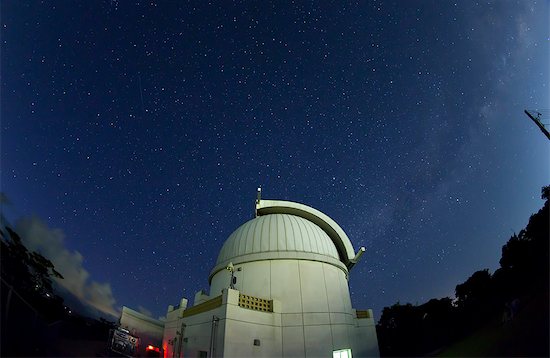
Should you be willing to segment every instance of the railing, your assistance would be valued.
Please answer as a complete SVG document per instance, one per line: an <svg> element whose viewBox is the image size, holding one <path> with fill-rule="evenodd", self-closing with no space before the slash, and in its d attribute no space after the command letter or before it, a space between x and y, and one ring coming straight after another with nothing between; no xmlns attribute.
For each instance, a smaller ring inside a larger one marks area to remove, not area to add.
<svg viewBox="0 0 550 358"><path fill-rule="evenodd" d="M239 294L239 300L238 305L243 308L264 312L273 312L273 301L252 296L249 295ZM222 305L222 295L212 299L195 306L191 307L182 312L182 317L187 317L209 311Z"/></svg>
<svg viewBox="0 0 550 358"><path fill-rule="evenodd" d="M265 312L273 312L273 301L243 294L239 294L239 306L243 308L260 311Z"/></svg>
<svg viewBox="0 0 550 358"><path fill-rule="evenodd" d="M195 306L191 307L187 309L183 312L182 317L186 317L190 316L209 311L222 305L222 296L219 296L207 301Z"/></svg>
<svg viewBox="0 0 550 358"><path fill-rule="evenodd" d="M359 319L370 318L374 318L371 315L371 311L369 310L356 310L356 317Z"/></svg>

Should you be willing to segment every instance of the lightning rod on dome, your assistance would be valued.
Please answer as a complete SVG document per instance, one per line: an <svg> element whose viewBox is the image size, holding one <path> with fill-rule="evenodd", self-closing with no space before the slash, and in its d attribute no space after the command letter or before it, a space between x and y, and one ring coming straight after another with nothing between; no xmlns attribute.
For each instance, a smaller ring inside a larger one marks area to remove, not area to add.
<svg viewBox="0 0 550 358"><path fill-rule="evenodd" d="M257 210L257 205L260 203L261 199L261 191L262 191L261 187L258 187L257 190L257 195L255 211L255 217L259 216L258 215Z"/></svg>

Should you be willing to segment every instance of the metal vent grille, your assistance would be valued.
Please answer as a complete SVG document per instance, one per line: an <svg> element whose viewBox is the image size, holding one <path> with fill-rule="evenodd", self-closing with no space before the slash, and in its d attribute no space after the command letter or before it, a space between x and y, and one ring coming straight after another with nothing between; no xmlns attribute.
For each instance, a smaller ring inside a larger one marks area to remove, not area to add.
<svg viewBox="0 0 550 358"><path fill-rule="evenodd" d="M243 308L260 311L265 312L273 312L273 301L271 300L263 299L243 294L239 294L239 306Z"/></svg>

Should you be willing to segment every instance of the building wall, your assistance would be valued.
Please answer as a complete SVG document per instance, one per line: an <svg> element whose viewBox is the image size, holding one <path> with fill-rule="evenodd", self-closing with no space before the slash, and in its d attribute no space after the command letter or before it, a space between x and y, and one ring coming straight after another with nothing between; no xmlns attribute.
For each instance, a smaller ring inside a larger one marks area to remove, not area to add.
<svg viewBox="0 0 550 358"><path fill-rule="evenodd" d="M352 307L346 273L338 267L323 262L300 260L267 260L238 264L234 267L242 270L234 272L237 280L235 288L245 294L267 299L272 299L280 302L280 323L274 321L273 328L266 323L254 323L253 318L257 315L275 315L259 312L245 312L249 310L238 307L229 310L227 317L227 327L226 352L231 353L227 356L249 355L262 356L263 352L271 351L287 357L314 357L330 355L333 350L351 348L353 356L378 356L376 333L373 318L358 320ZM212 277L211 295L229 287L230 272L223 270ZM250 341L252 336L260 339L260 347L253 346ZM268 348L274 344L280 344L280 348ZM278 354L269 353L273 356L280 356Z"/></svg>
<svg viewBox="0 0 550 358"><path fill-rule="evenodd" d="M235 264L235 269L240 267L241 271L235 271L236 283L234 288L246 294L262 298L279 300L283 306L282 313L325 312L351 312L351 303L346 273L339 268L327 263L314 261L285 259L283 260L267 260ZM214 275L211 282L210 297L220 294L222 290L229 287L230 274L226 269Z"/></svg>
<svg viewBox="0 0 550 358"><path fill-rule="evenodd" d="M355 319L355 328L351 328L350 336L354 338L351 345L353 357L379 357L379 351L376 331L374 318L372 318Z"/></svg>
<svg viewBox="0 0 550 358"><path fill-rule="evenodd" d="M285 306L282 301L273 300L273 312L263 312L245 308L239 306L239 291L225 288L220 306L208 311L184 317L167 314L164 342L174 338L176 329L180 330L183 322L184 339L180 357L199 357L200 351L207 352L209 357L246 357L250 356L261 357L311 357L330 356L333 350L352 348L353 357L372 356L379 356L374 321L370 318L358 319L353 308L346 312L282 312ZM214 344L210 344L213 330L213 317L217 317ZM168 347L165 357L175 356L173 347ZM341 303L332 307L346 308L346 303ZM320 299L329 307L331 299ZM319 293L312 287L308 288L313 293ZM287 308L296 306L287 304Z"/></svg>
<svg viewBox="0 0 550 358"><path fill-rule="evenodd" d="M223 318L223 306L220 308L193 316L184 318L183 321L185 324L184 339L182 353L182 357L199 357L199 352L201 351L208 352L208 357L211 357L211 339L213 320L214 316L218 317L217 328L215 328L215 335L216 337L213 345L214 353L212 356L221 358L223 350L223 333L225 330L225 322Z"/></svg>
<svg viewBox="0 0 550 358"><path fill-rule="evenodd" d="M175 309L171 306L170 306L166 315L166 320L164 325L164 329L162 347L165 353L164 356L167 357L173 357L177 348L178 342L174 342L174 338L176 337L176 332L181 329L181 325L182 321L181 317L187 305L181 306Z"/></svg>
<svg viewBox="0 0 550 358"><path fill-rule="evenodd" d="M164 323L140 313L127 307L123 307L120 322L121 327L129 330L131 334L140 338L140 342L138 350L139 355L145 355L145 346L150 345L160 348L163 340L164 327Z"/></svg>
<svg viewBox="0 0 550 358"><path fill-rule="evenodd" d="M224 357L282 357L281 322L280 306L279 302L274 302L273 312L264 312L243 308L238 305L240 292L235 290L228 290L225 308L225 328L224 347L223 351ZM256 339L259 345L253 344Z"/></svg>

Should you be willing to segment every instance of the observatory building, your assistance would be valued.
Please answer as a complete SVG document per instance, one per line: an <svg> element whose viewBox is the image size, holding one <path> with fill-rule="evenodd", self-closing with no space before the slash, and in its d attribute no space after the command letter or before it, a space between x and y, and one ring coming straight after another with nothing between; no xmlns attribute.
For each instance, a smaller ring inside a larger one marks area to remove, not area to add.
<svg viewBox="0 0 550 358"><path fill-rule="evenodd" d="M357 252L341 227L324 213L305 205L287 201L261 200L259 194L256 203L256 217L236 229L225 242L209 275L210 291L196 293L193 306L184 298L177 307L169 306L163 328L162 353L165 357L363 357L379 356L378 346L372 310L357 310L352 307L348 284L349 273L365 250L362 246ZM139 333L138 326L133 329Z"/></svg>

